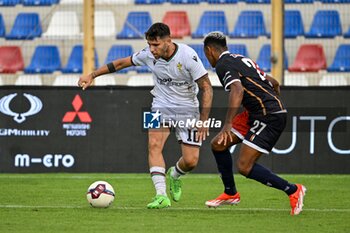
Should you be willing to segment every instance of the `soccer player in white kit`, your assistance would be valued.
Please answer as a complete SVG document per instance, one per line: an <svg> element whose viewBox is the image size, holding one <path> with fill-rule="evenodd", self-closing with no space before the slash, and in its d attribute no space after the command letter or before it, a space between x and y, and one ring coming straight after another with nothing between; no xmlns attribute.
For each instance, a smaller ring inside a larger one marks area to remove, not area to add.
<svg viewBox="0 0 350 233"><path fill-rule="evenodd" d="M114 72L133 65L139 66L146 65L152 70L155 86L151 92L153 96L152 111L161 114L163 121L169 123L189 119L195 119L203 122L208 120L212 102L213 93L208 74L197 54L193 49L186 45L172 42L169 28L166 24L160 23L154 23L145 34L148 45L149 46L129 57L119 59L112 62L99 68L90 74L80 77L78 85L84 90L92 84L94 78L106 74ZM169 168L167 174L170 184L170 192L171 196L174 201L179 201L182 193L180 177L195 168L198 162L199 156L199 149L203 140L209 135L209 129L201 126L195 128L187 125L183 127L178 126L174 127L176 136L180 143L182 155L175 166ZM166 174L165 163L162 152L165 143L170 133L170 129L169 125L161 125L161 128L152 128L148 129L148 157L150 172L154 186L156 190L156 195L146 208L155 209L165 208L171 206L171 202L166 193ZM202 93L201 104L201 111L199 114L199 103L197 96L199 89Z"/></svg>

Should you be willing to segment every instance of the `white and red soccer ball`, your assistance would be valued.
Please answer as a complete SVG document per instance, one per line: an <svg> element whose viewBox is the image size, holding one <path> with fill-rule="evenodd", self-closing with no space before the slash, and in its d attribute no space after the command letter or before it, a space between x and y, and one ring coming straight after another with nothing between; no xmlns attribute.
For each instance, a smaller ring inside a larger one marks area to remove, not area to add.
<svg viewBox="0 0 350 233"><path fill-rule="evenodd" d="M114 201L115 193L113 188L108 182L104 181L97 181L92 184L89 187L87 191L87 199L91 206L93 207L102 208L106 208L110 206L113 202Z"/></svg>

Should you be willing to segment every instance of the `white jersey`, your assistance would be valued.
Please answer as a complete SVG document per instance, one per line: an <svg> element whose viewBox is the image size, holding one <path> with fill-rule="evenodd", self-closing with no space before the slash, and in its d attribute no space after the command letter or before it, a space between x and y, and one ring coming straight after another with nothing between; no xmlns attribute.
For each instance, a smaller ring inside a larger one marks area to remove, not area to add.
<svg viewBox="0 0 350 233"><path fill-rule="evenodd" d="M152 70L155 86L151 92L154 97L154 101L161 105L168 106L183 106L198 107L199 105L197 97L198 91L198 86L196 80L204 76L207 72L197 54L192 48L184 44L176 44L176 49L173 56L168 60L162 59L164 58L155 59L148 47L138 52L133 54L131 59L133 64L137 66L146 65Z"/></svg>

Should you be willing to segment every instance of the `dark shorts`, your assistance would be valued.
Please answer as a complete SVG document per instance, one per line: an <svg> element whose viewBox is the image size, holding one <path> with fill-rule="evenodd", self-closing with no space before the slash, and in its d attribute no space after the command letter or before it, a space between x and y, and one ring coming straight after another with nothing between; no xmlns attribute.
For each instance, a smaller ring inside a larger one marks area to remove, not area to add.
<svg viewBox="0 0 350 233"><path fill-rule="evenodd" d="M287 115L286 113L280 113L276 114L269 114L265 116L255 116L249 115L249 125L250 129L245 136L243 143L255 149L260 152L268 154L276 144L286 125L286 121Z"/></svg>

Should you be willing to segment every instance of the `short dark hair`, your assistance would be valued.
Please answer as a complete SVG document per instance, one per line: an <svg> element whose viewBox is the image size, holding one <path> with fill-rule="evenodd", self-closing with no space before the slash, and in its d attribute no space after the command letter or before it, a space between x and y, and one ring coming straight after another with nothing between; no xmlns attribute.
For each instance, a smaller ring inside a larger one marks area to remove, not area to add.
<svg viewBox="0 0 350 233"><path fill-rule="evenodd" d="M207 34L204 39L204 46L214 46L215 48L222 49L227 49L227 44L225 35L222 32L218 31L214 31Z"/></svg>
<svg viewBox="0 0 350 233"><path fill-rule="evenodd" d="M168 26L166 24L158 22L159 23L155 23L147 30L149 31L145 32L145 38L148 40L154 40L158 38L156 37L163 38L167 36L170 36L170 30Z"/></svg>

